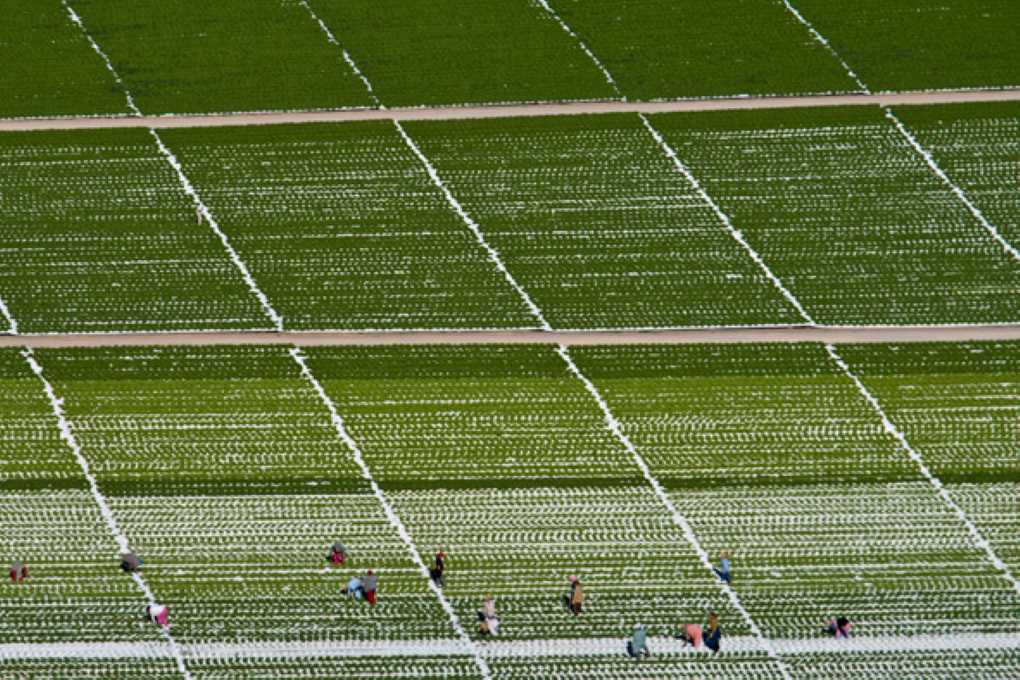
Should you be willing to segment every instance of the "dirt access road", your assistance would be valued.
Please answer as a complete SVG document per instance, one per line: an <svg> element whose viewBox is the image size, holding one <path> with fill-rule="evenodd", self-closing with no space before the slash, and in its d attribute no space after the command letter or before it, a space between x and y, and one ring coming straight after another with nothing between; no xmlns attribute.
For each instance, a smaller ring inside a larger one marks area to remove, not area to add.
<svg viewBox="0 0 1020 680"><path fill-rule="evenodd" d="M122 116L0 120L0 131L12 131L138 127L159 129L166 128L214 127L317 122L340 122L378 120L444 120L616 113L659 113L728 110L821 107L852 105L875 105L884 106L1009 101L1020 101L1020 89L994 89L950 91L763 97L743 97L655 102L608 101L410 108L215 114L209 115Z"/></svg>
<svg viewBox="0 0 1020 680"><path fill-rule="evenodd" d="M530 330L451 331L319 332L283 332L261 331L21 335L0 335L0 347L58 348L119 346L280 345L312 346L335 345L514 344L612 345L627 344L666 344L794 342L845 343L883 343L945 341L1020 341L1020 324L989 326L884 327L803 327L692 329L638 331L552 331Z"/></svg>

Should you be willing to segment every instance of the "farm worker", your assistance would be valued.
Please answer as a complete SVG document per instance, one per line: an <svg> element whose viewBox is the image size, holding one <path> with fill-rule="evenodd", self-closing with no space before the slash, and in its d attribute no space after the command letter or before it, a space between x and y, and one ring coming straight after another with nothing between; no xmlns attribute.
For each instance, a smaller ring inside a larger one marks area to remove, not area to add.
<svg viewBox="0 0 1020 680"><path fill-rule="evenodd" d="M343 542L337 541L332 546L329 554L327 558L328 561L334 564L343 565L347 558L347 552Z"/></svg>
<svg viewBox="0 0 1020 680"><path fill-rule="evenodd" d="M28 575L28 570L26 565L19 560L15 560L12 564L9 573L12 583L19 583L24 582Z"/></svg>
<svg viewBox="0 0 1020 680"><path fill-rule="evenodd" d="M568 579L570 583L570 590L569 594L565 596L566 602L568 607L575 616L581 613L585 596L583 590L583 588L577 576L572 575Z"/></svg>
<svg viewBox="0 0 1020 680"><path fill-rule="evenodd" d="M203 221L203 217L202 210L200 205L196 204L196 212L197 222L200 226L201 225Z"/></svg>
<svg viewBox="0 0 1020 680"><path fill-rule="evenodd" d="M847 617L841 615L841 617L829 619L826 623L823 631L837 639L850 637L851 623Z"/></svg>
<svg viewBox="0 0 1020 680"><path fill-rule="evenodd" d="M732 582L730 555L729 551L722 551L720 554L720 568L713 568L713 570L722 581L728 584Z"/></svg>
<svg viewBox="0 0 1020 680"><path fill-rule="evenodd" d="M690 645L696 649L700 647L702 643L703 632L701 624L681 624L681 634L677 637L684 642L684 646Z"/></svg>
<svg viewBox="0 0 1020 680"><path fill-rule="evenodd" d="M445 559L446 555L443 551L438 551L435 555L434 560L434 564L430 571L430 577L435 584L441 588L444 584Z"/></svg>
<svg viewBox="0 0 1020 680"><path fill-rule="evenodd" d="M143 561L139 559L136 554L130 551L125 551L121 553L121 558L120 567L124 572L129 573L139 571Z"/></svg>
<svg viewBox="0 0 1020 680"><path fill-rule="evenodd" d="M168 619L169 615L167 606L158 604L154 604L146 607L146 613L150 621L155 624L165 627L169 625Z"/></svg>
<svg viewBox="0 0 1020 680"><path fill-rule="evenodd" d="M347 596L348 596L360 601L365 594L364 586L361 579L355 575L350 578L342 592Z"/></svg>
<svg viewBox="0 0 1020 680"><path fill-rule="evenodd" d="M717 654L720 650L721 630L718 620L718 615L714 612L709 612L707 626L704 635L704 642L707 647Z"/></svg>
<svg viewBox="0 0 1020 680"><path fill-rule="evenodd" d="M365 597L370 604L375 605L376 601L377 578L371 569L369 569L364 579L363 585Z"/></svg>
<svg viewBox="0 0 1020 680"><path fill-rule="evenodd" d="M479 630L482 635L490 634L493 635L498 635L500 623L496 613L495 603L491 594L486 594L482 602L481 608L478 610Z"/></svg>
<svg viewBox="0 0 1020 680"><path fill-rule="evenodd" d="M645 629L641 623L636 623L631 638L627 644L627 651L628 655L635 658L646 657L650 656L650 651L647 645L647 634Z"/></svg>

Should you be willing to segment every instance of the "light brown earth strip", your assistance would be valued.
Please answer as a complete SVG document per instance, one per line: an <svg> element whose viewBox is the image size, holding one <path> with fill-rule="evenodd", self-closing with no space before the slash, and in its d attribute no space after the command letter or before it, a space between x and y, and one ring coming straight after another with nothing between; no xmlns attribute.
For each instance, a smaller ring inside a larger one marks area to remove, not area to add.
<svg viewBox="0 0 1020 680"><path fill-rule="evenodd" d="M203 345L250 345L265 344L306 346L331 345L512 344L562 344L570 346L586 345L641 344L749 343L764 342L877 343L940 341L1020 341L1020 325L987 326L891 327L801 327L656 330L648 331L556 331L520 330L464 331L321 332L282 332L254 331L31 335L0 335L0 347L80 347L170 345L194 346Z"/></svg>
<svg viewBox="0 0 1020 680"><path fill-rule="evenodd" d="M0 120L0 131L112 128L133 127L162 128L214 127L319 122L341 122L379 120L443 120L615 113L657 113L726 110L819 107L854 105L878 105L882 106L1009 101L1020 101L1020 89L950 91L769 97L744 97L656 102L578 102L410 108L215 114L211 115L130 116L20 119Z"/></svg>

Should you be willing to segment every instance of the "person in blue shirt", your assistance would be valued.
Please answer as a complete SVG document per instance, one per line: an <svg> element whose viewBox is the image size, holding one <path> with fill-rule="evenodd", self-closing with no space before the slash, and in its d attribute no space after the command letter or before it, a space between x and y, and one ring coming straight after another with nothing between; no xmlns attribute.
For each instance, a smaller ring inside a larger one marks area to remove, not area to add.
<svg viewBox="0 0 1020 680"><path fill-rule="evenodd" d="M728 584L732 582L731 568L730 555L729 551L722 551L720 554L720 568L713 568L713 570L722 581Z"/></svg>
<svg viewBox="0 0 1020 680"><path fill-rule="evenodd" d="M647 645L647 634L645 629L641 623L636 623L633 632L632 637L627 644L627 651L628 655L634 658L647 657L651 655Z"/></svg>

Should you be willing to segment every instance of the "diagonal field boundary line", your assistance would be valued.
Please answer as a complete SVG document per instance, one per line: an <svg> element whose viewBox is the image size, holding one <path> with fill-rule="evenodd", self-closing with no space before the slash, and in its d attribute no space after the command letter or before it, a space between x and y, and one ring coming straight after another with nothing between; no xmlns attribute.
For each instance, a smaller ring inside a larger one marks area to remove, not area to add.
<svg viewBox="0 0 1020 680"><path fill-rule="evenodd" d="M960 186L956 184L938 164L931 152L924 147L904 123L895 115L890 106L882 105L885 116L936 176L943 182L994 240L1000 245L1008 256L1020 261L1020 251L1003 236L997 228L969 198ZM872 95L870 89L828 41L802 13L788 0L783 0L783 4L792 16L806 28L813 38L823 46L840 64L850 78L854 80L864 95Z"/></svg>
<svg viewBox="0 0 1020 680"><path fill-rule="evenodd" d="M299 0L299 4L303 6L312 19L315 21L330 43L339 49L345 62L351 69L356 76L360 79L373 103L381 109L385 108L375 92L373 87L370 81L364 73L358 66L346 48L342 45L328 26L314 11L307 0Z"/></svg>
<svg viewBox="0 0 1020 680"><path fill-rule="evenodd" d="M573 40L599 70L608 83L619 97L622 102L626 102L627 99L620 89L616 81L608 69L594 53L589 47L549 3L548 0L534 0L540 7L546 11Z"/></svg>
<svg viewBox="0 0 1020 680"><path fill-rule="evenodd" d="M745 251L758 266L789 304L793 306L809 326L815 326L816 322L793 294L772 271L762 257L746 240L741 231L736 229L730 218L707 192L690 170L686 166L658 130L654 128L644 113L638 115L647 130L665 154L673 163L678 172L683 175L702 200L713 211L728 233Z"/></svg>
<svg viewBox="0 0 1020 680"><path fill-rule="evenodd" d="M348 432L345 424L334 403L312 372L301 349L296 347L289 350L289 354L299 366L303 377L307 380L329 412L332 424L338 436L348 449L363 478L369 483L373 493L383 510L390 524L397 532L416 566L449 619L457 635L464 650L473 657L483 676L487 680L491 678L491 671L480 650L464 629L455 610L440 588L434 583L412 537L372 474L357 443Z"/></svg>
<svg viewBox="0 0 1020 680"><path fill-rule="evenodd" d="M1011 572L1008 566L1001 560L992 547L966 513L954 500L942 482L929 468L920 452L913 448L902 431L890 420L879 402L839 354L835 346L827 343L825 347L830 357L853 383L881 420L885 431L894 438L917 466L920 473L933 487L940 498L956 515L966 529L974 545L984 552L989 561L1010 584L1020 596L1020 582Z"/></svg>
<svg viewBox="0 0 1020 680"><path fill-rule="evenodd" d="M742 233L734 227L730 218L711 197L681 160L676 152L642 112L637 114L644 126L656 143L682 176L686 179L701 199L715 214L727 232L745 251L759 267L770 281L808 324L814 326L815 322L799 301L783 284L767 265L759 253L747 242ZM546 0L536 0L559 24L563 30L577 42L592 61L605 75L616 91L620 93L615 80L605 66Z"/></svg>
<svg viewBox="0 0 1020 680"><path fill-rule="evenodd" d="M187 177L179 161L164 143L155 129L149 126L148 130L154 139L160 153L175 172L183 190L191 198L196 209L220 240L230 260L239 271L250 290L257 298L263 310L272 322L275 330L283 331L283 319L272 306L264 293L257 285L249 269L231 245L227 236L220 228L210 209L204 203ZM80 30L94 51L99 55L116 84L122 89L129 109L134 117L143 117L142 113L135 103L129 90L107 55L93 38L78 15L66 0L61 0L71 20Z"/></svg>
<svg viewBox="0 0 1020 680"><path fill-rule="evenodd" d="M785 680L792 680L789 670L742 604L737 595L728 585L716 578L710 559L686 518L679 513L638 451L623 433L617 421L591 381L587 379L574 362L566 346L559 345L556 351L564 361L569 372L583 383L604 413L607 426L617 437L629 452L647 480L706 568L751 629L759 646L774 662ZM540 309L527 292L516 280L506 266L498 251L487 243L481 228L470 216L442 180L432 163L404 130L398 121L394 121L397 130L425 168L433 182L442 192L451 208L472 232L488 255L523 301L543 330L552 331L551 326ZM353 440L341 430L342 423L335 409L330 407L338 430L356 456L382 504L388 503L370 475ZM428 573L406 531L402 529L402 536L407 536L405 541L424 573ZM486 673L488 668L474 646L477 661ZM458 634L462 632L451 607L448 611L458 630ZM300 349L294 347L292 354L302 365ZM320 387L316 388L329 406L328 397ZM446 609L445 597L436 587L437 594ZM311 380L315 380L306 368L306 375ZM562 20L556 19L568 30ZM394 512L393 519L399 521Z"/></svg>
<svg viewBox="0 0 1020 680"><path fill-rule="evenodd" d="M32 372L37 376L41 383L60 431L61 439L67 444L87 481L92 496L109 530L123 553L129 550L129 543L99 486L98 482L81 450L63 408L63 399L57 396L53 387L46 377L31 348L27 348L21 353ZM191 680L192 676L188 670L181 650L167 627L158 626L180 673L187 680ZM151 606L157 605L156 599L141 573L136 571L131 574L133 580Z"/></svg>
<svg viewBox="0 0 1020 680"><path fill-rule="evenodd" d="M7 334L12 335L18 335L18 328L16 320L10 311L8 307L2 298L0 298L0 315L8 322L8 329Z"/></svg>

